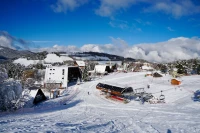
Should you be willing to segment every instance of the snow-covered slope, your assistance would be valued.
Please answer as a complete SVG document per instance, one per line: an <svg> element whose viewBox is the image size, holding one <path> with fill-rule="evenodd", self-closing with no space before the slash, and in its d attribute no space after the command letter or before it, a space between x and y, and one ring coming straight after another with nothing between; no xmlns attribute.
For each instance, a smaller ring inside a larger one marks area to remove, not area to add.
<svg viewBox="0 0 200 133"><path fill-rule="evenodd" d="M43 61L41 60L28 60L25 58L19 58L15 60L14 59L13 63L18 63L25 66L28 66L32 64L43 63Z"/></svg>
<svg viewBox="0 0 200 133"><path fill-rule="evenodd" d="M73 61L73 59L67 56L60 56L60 58L64 61Z"/></svg>
<svg viewBox="0 0 200 133"><path fill-rule="evenodd" d="M197 133L200 132L200 112L199 114L200 106L200 102L195 102L192 100L193 92L199 89L200 84L199 80L200 76L190 76L179 78L183 83L179 86L172 86L169 81L172 78L168 75L161 78L145 77L146 72L141 72L139 73L114 73L97 80L74 86L69 87L61 97L47 101L34 108L22 110L26 113L9 114L9 115L2 114L0 121L0 132L53 132L116 132L131 133L129 132L144 133L148 132L153 133L187 132L191 133L193 132ZM151 92L154 96L159 97L161 89L166 99L166 104L141 104L137 101L132 101L126 104L119 102L106 99L96 88L96 84L100 82L109 82L113 84L117 83L135 88L144 87L146 92ZM147 89L147 84L150 84L150 89Z"/></svg>
<svg viewBox="0 0 200 133"><path fill-rule="evenodd" d="M58 63L56 62L63 63L65 61L73 61L73 59L67 56L60 56L60 57L55 54L47 54L47 57L43 60L28 60L25 58L19 58L13 61L13 63L18 63L25 66L30 66L28 65L40 63L42 64L47 63L51 63L49 64L54 63Z"/></svg>
<svg viewBox="0 0 200 133"><path fill-rule="evenodd" d="M44 59L45 63L56 63L57 62L62 63L63 61L60 57L55 54L47 54L47 57Z"/></svg>

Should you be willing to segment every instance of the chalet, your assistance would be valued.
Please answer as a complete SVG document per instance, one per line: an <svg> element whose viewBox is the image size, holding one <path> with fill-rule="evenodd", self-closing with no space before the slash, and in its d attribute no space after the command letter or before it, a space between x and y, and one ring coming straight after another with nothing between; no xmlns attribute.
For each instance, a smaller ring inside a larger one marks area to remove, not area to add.
<svg viewBox="0 0 200 133"><path fill-rule="evenodd" d="M54 89L57 88L66 88L68 83L68 82L75 81L79 78L81 78L81 74L79 68L75 66L62 66L58 67L57 65L57 67L53 66L55 67L46 68L45 76L45 80L44 80L46 87L49 84L56 84L56 85Z"/></svg>
<svg viewBox="0 0 200 133"><path fill-rule="evenodd" d="M34 89L30 91L31 98L32 96L33 98L33 104L37 104L41 102L46 100L47 99L42 90L40 89Z"/></svg>

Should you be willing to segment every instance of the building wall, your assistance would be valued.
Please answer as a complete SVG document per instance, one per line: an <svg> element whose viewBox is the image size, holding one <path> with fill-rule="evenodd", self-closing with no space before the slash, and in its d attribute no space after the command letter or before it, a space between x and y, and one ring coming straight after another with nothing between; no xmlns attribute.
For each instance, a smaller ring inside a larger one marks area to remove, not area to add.
<svg viewBox="0 0 200 133"><path fill-rule="evenodd" d="M62 82L62 87L67 87L68 77L68 67L49 67L51 68L46 68L45 78L45 82L47 83L49 82L58 83Z"/></svg>

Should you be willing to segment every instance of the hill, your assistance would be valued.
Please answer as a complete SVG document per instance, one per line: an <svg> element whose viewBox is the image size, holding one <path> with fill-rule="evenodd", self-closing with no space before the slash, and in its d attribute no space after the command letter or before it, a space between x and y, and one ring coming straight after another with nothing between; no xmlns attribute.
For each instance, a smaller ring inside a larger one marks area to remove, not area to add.
<svg viewBox="0 0 200 133"><path fill-rule="evenodd" d="M107 53L91 52L79 52L75 53L71 53L70 56L71 56L78 59L89 60L100 60L98 61L104 60L119 61L134 61L132 62L136 61L136 59L130 58L126 58L121 56L109 54Z"/></svg>
<svg viewBox="0 0 200 133"><path fill-rule="evenodd" d="M0 59L4 60L13 59L19 58L25 56L30 55L28 56L32 55L32 57L35 53L32 52L27 50L23 50L21 51L12 49L5 47L0 46Z"/></svg>

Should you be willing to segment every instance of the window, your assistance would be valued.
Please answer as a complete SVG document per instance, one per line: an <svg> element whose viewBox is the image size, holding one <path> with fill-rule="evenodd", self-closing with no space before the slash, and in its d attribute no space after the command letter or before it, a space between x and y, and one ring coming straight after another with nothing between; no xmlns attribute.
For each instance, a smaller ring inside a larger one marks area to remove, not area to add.
<svg viewBox="0 0 200 133"><path fill-rule="evenodd" d="M51 68L50 70L52 70Z"/></svg>
<svg viewBox="0 0 200 133"><path fill-rule="evenodd" d="M54 68L53 70L55 70Z"/></svg>
<svg viewBox="0 0 200 133"><path fill-rule="evenodd" d="M64 75L65 71L66 70L62 69L62 75Z"/></svg>

